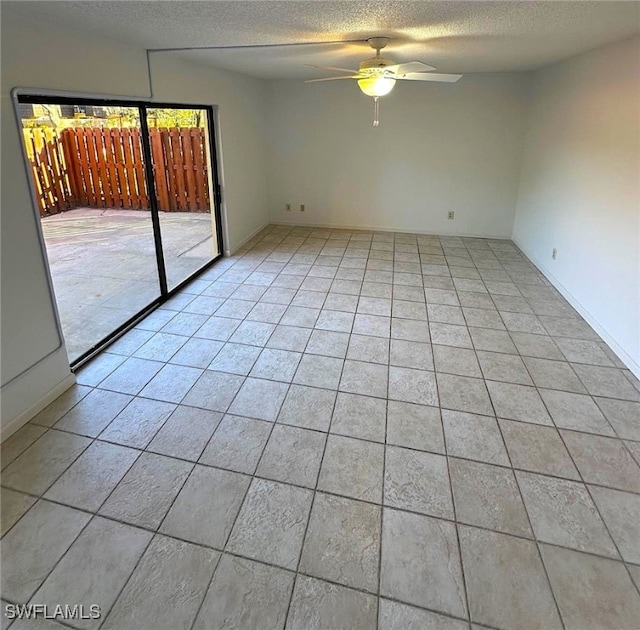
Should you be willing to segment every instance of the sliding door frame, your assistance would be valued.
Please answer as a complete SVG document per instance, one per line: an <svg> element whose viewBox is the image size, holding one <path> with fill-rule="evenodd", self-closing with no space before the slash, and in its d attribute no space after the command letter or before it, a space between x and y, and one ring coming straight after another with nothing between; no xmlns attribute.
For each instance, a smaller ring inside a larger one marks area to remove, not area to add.
<svg viewBox="0 0 640 630"><path fill-rule="evenodd" d="M86 96L78 97L32 92L23 93L17 89L14 98L19 126L22 123L17 104L30 104L79 105L137 108L140 122L144 165L145 181L147 188L155 248L159 285L159 296L93 346L70 364L71 371L75 371L133 327L137 323L176 294L186 285L224 256L224 247L222 225L222 197L219 167L217 133L213 105L184 104L98 97L94 98ZM177 109L197 109L205 111L207 116L209 165L213 190L210 199L212 206L211 211L215 219L215 236L218 250L218 254L187 277L170 290L168 288L165 262L163 254L161 227L153 168L149 130L146 110L158 108ZM21 143L31 191L34 211L36 215L43 256L47 266L51 296L54 301L54 309L61 339L64 339L55 293L51 277L45 241L36 202L35 182L27 161L25 144L21 133Z"/></svg>

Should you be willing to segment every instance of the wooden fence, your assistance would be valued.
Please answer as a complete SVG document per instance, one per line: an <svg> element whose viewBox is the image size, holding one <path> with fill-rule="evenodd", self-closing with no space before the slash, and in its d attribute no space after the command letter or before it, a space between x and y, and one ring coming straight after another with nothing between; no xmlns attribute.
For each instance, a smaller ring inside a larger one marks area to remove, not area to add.
<svg viewBox="0 0 640 630"><path fill-rule="evenodd" d="M149 200L144 173L141 133L139 129L117 128L90 128L64 129L58 133L46 128L23 129L28 158L32 169L41 216L54 214L80 206L103 208L149 210ZM149 129L157 199L160 210L170 212L210 212L210 194L208 180L208 162L204 130L200 128Z"/></svg>

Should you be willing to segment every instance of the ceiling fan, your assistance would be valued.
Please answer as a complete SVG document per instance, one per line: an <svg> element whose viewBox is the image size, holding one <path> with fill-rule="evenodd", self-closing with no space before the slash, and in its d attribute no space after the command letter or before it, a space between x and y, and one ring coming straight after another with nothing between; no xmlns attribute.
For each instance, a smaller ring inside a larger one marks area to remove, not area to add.
<svg viewBox="0 0 640 630"><path fill-rule="evenodd" d="M376 52L375 56L360 62L358 71L349 69L337 67L312 66L319 69L337 71L347 75L307 80L306 83L329 81L345 79L354 79L358 81L358 86L365 95L373 97L374 101L374 116L373 127L379 126L379 106L378 101L380 97L389 94L394 87L397 80L445 82L456 82L463 76L459 74L450 74L434 73L435 68L419 61L397 64L393 60L382 58L380 51L388 45L389 37L373 37L366 40Z"/></svg>

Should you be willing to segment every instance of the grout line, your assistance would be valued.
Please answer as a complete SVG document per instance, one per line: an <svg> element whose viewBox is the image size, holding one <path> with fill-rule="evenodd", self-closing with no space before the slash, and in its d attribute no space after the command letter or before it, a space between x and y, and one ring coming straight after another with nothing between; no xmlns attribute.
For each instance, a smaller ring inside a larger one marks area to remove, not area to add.
<svg viewBox="0 0 640 630"><path fill-rule="evenodd" d="M456 536L457 549L464 596L464 601L469 625L471 628L471 621L472 617L469 599L468 589L463 559L462 548L460 537L459 524L457 516L456 504L450 467L450 457L449 457L445 430L444 429L444 421L442 417L442 411L437 374L434 372L434 382L436 389L436 394L439 405L439 410L440 426L442 433L445 460L447 468L447 474L453 515L453 519ZM433 348L430 326L429 328L429 337L431 344ZM435 371L435 355L433 358Z"/></svg>
<svg viewBox="0 0 640 630"><path fill-rule="evenodd" d="M250 480L245 491L242 501L230 527L218 560L206 588L203 592L203 596L190 625L190 630L194 628L214 579L218 567L223 554L226 552L227 545L231 537L236 524L249 495L260 462L266 450L275 427L277 417L290 388L290 384L281 403L268 435L262 447L260 457L257 459L253 474L248 476L250 476ZM224 415L208 442L207 446L212 440L224 418ZM241 385L227 409L230 409L235 399L242 388ZM206 449L206 445L202 452L203 454Z"/></svg>
<svg viewBox="0 0 640 630"><path fill-rule="evenodd" d="M378 627L380 627L380 600L382 596L382 570L383 566L382 561L382 543L384 527L384 517L386 500L386 466L387 454L388 432L388 418L389 396L390 383L389 380L389 366L387 366L387 395L385 403L385 413L384 428L385 430L383 456L382 481L382 492L380 510L379 549L377 568L378 577L377 586L376 615ZM391 306L391 315L393 312L393 306ZM390 356L390 341L389 343L389 358Z"/></svg>
<svg viewBox="0 0 640 630"><path fill-rule="evenodd" d="M540 546L540 542L537 536L530 516L529 511L523 496L518 477L515 473L510 453L505 440L500 422L496 421L503 446L512 470L511 474L518 492L518 496L522 505L532 537L538 553L538 557L541 565L551 594L555 605L558 618L563 627L566 627L556 595L544 561ZM493 400L490 400L492 405L493 407Z"/></svg>
<svg viewBox="0 0 640 630"><path fill-rule="evenodd" d="M289 616L298 579L300 572L300 566L311 521L316 497L318 492L318 486L323 467L329 439L330 431L337 403L337 392L334 400L326 436L320 461L317 472L315 485L308 513L304 531L302 538L295 572L296 576L294 581L285 616L283 627L285 627ZM339 386L344 370L345 362L343 359L340 376L338 381Z"/></svg>

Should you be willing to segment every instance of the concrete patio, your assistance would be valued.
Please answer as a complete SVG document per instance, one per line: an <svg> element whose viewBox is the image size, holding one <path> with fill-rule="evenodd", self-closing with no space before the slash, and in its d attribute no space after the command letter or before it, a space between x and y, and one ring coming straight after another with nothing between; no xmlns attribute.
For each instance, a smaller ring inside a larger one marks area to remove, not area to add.
<svg viewBox="0 0 640 630"><path fill-rule="evenodd" d="M41 220L56 298L70 361L75 360L112 331L159 296L158 276L150 212L146 211L107 209L76 208ZM161 213L160 218L163 247L169 290L217 255L217 242L212 236L212 215L204 213Z"/></svg>

